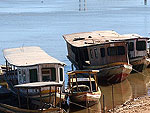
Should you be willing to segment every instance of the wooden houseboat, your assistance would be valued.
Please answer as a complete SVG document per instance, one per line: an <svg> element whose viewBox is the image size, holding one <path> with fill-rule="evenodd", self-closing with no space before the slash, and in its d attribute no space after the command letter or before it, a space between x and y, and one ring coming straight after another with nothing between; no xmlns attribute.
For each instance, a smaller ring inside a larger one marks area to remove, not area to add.
<svg viewBox="0 0 150 113"><path fill-rule="evenodd" d="M4 57L6 60L6 70L5 79L9 86L12 92L16 94L17 90L14 87L14 85L19 85L28 83L41 82L41 84L45 84L47 82L55 82L63 84L62 92L64 89L64 66L65 64L50 56L46 53L39 47L32 46L30 47L24 47L18 48L4 49L3 51ZM49 101L50 100L46 98L48 94L49 90L53 91L51 92L55 91L55 88L53 87L50 89L48 88L50 87L45 87L41 89L41 93L46 96L43 98L45 101ZM29 95L35 95L39 93L39 91L34 89L29 89L29 92L28 90ZM26 90L21 90L20 93L22 96L26 95ZM7 67L11 67L12 68L7 68Z"/></svg>
<svg viewBox="0 0 150 113"><path fill-rule="evenodd" d="M91 106L99 102L100 101L101 93L100 89L97 84L97 72L98 74L99 70L75 70L77 71L68 72L69 77L67 78L69 78L68 82L69 88L69 97L72 105L73 104L80 104L88 106Z"/></svg>
<svg viewBox="0 0 150 113"><path fill-rule="evenodd" d="M112 38L112 37L116 37L116 34L111 31L104 31L101 33L97 33L98 31L96 32L88 32L80 33L68 34L63 36L67 43L68 53L68 58L77 69L99 69L98 77L99 82L101 83L103 82L106 83L117 83L122 81L126 79L126 78L130 73L132 69L132 65L129 64L128 51L127 45L126 42L116 41L112 41L116 38ZM103 81L101 82L100 82L100 80Z"/></svg>

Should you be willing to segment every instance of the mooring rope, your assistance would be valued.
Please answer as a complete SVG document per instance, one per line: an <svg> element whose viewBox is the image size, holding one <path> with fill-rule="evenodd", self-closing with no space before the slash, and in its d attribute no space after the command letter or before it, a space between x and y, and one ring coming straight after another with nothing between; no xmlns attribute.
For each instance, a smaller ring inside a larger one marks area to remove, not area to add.
<svg viewBox="0 0 150 113"><path fill-rule="evenodd" d="M136 70L136 69L133 68L131 69L138 73L144 76L148 76L144 74L143 73Z"/></svg>

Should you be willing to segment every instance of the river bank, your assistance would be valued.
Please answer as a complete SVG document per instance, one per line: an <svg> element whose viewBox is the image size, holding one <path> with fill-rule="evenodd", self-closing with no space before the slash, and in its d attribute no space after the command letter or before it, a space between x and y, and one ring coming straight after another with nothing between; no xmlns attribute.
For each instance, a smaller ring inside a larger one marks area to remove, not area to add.
<svg viewBox="0 0 150 113"><path fill-rule="evenodd" d="M146 96L142 97L139 97L131 100L127 102L122 105L116 107L114 110L115 113L150 113L150 96ZM113 112L113 110L108 111L111 112Z"/></svg>

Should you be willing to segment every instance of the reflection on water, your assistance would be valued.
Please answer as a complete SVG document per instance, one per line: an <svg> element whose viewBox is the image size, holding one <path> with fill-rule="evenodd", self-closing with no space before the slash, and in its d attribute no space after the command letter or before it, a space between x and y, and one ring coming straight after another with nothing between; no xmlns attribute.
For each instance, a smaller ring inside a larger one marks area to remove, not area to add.
<svg viewBox="0 0 150 113"><path fill-rule="evenodd" d="M103 96L104 94L104 100L107 111L109 109L111 109L113 108L113 100L114 102L114 106L122 104L126 101L131 99L132 97L132 89L128 80L126 80L121 83L113 85L113 87L112 86L104 86L106 87L100 86L102 93ZM101 97L101 104L103 104L103 101ZM113 95L112 92L112 90L113 91ZM113 88L113 90L111 89Z"/></svg>
<svg viewBox="0 0 150 113"><path fill-rule="evenodd" d="M101 111L101 105L100 100L98 103L92 106L88 109L86 109L73 105L70 106L70 110L68 110L72 113L74 112L79 113L100 113Z"/></svg>
<svg viewBox="0 0 150 113"><path fill-rule="evenodd" d="M148 89L148 85L150 81L150 69L147 68L147 69L142 72L142 75L141 73L137 73L131 74L128 78L129 81L132 88L132 98L135 98L140 96L147 95Z"/></svg>
<svg viewBox="0 0 150 113"><path fill-rule="evenodd" d="M90 113L95 113L94 109L99 110L100 108L102 112L103 106L103 96L104 94L104 99L105 109L108 110L113 108L113 103L114 105L114 107L118 105L120 105L134 98L146 95L150 95L150 83L149 85L150 79L150 69L148 68L141 73L136 73L130 74L128 78L124 81L120 83L116 84L113 85L113 95L112 92L112 86L99 86L101 90L102 94L100 101L100 103L92 107L93 110L90 111ZM82 113L82 112L87 113L89 112L88 109L79 109L74 107L69 111L73 112Z"/></svg>

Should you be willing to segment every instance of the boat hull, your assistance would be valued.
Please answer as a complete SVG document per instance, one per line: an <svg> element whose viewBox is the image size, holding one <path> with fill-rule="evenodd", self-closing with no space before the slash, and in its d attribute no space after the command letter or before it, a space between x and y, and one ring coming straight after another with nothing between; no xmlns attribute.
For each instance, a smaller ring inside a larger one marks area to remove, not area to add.
<svg viewBox="0 0 150 113"><path fill-rule="evenodd" d="M51 104L55 105L55 88L53 85L51 88L51 96L50 98L49 91L50 93L49 87L44 88L43 87L41 92L42 96L42 102L47 103L53 103ZM10 79L11 77L8 76L12 76L13 75L11 75L5 76L5 79L7 82L11 92L17 95L18 95L17 91L18 92L16 88L14 88L14 85L18 82L14 82L16 81L16 77L12 77L13 78L11 79ZM29 97L30 98L32 99L40 102L40 98L39 91L35 89L28 89ZM21 91L20 89L20 95L22 98L26 98L27 96L27 91L26 89L22 89ZM59 104L60 100L60 93L59 95L58 90L57 88L56 99L56 105ZM61 102L64 101L65 101L65 95L61 94Z"/></svg>
<svg viewBox="0 0 150 113"><path fill-rule="evenodd" d="M100 72L98 74L98 83L102 85L103 83L103 85L118 83L126 79L132 70L132 66L131 65L127 65L125 64L123 65L115 66L108 68L100 69Z"/></svg>
<svg viewBox="0 0 150 113"><path fill-rule="evenodd" d="M150 58L147 58L146 60L147 64L147 68L150 68Z"/></svg>
<svg viewBox="0 0 150 113"><path fill-rule="evenodd" d="M137 59L139 58L135 59L131 59L130 62L132 66L133 64L133 71L131 72L141 72L149 65L149 61L147 60L145 59L147 58Z"/></svg>
<svg viewBox="0 0 150 113"><path fill-rule="evenodd" d="M99 102L101 95L100 89L98 92L81 92L70 94L69 96L71 103L72 104L76 104L74 105L79 104L77 105L91 106Z"/></svg>

